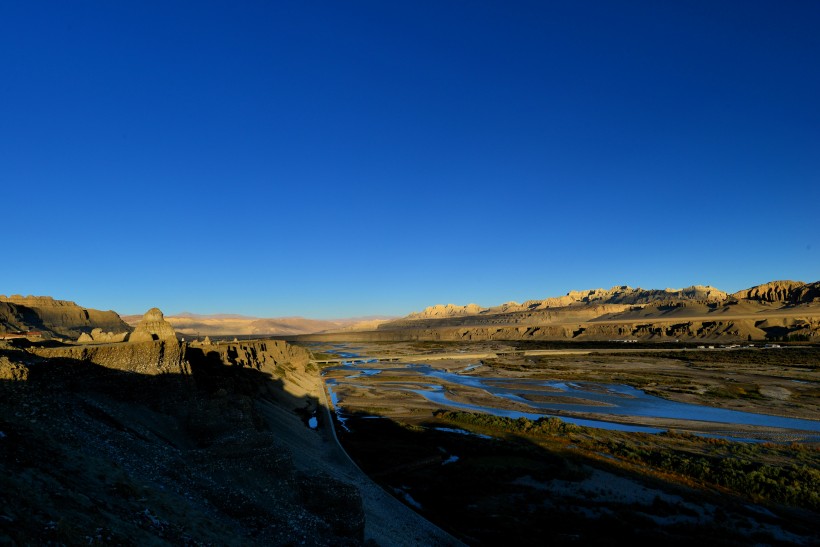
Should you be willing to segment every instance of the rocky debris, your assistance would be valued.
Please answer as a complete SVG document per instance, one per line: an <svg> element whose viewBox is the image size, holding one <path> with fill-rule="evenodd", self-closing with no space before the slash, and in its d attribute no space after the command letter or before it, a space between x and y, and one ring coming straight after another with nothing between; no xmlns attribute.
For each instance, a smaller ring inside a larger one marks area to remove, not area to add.
<svg viewBox="0 0 820 547"><path fill-rule="evenodd" d="M98 327L107 332L128 332L130 328L114 311L103 311L81 307L70 301L56 300L50 297L40 296L24 296L18 295L6 296L0 295L0 332L41 331L48 337L62 337L75 339L83 333Z"/></svg>
<svg viewBox="0 0 820 547"><path fill-rule="evenodd" d="M365 521L361 497L355 487L333 479L325 473L314 477L305 477L302 482L301 501L312 512L323 517L328 523L335 534L350 537L358 537L364 533Z"/></svg>
<svg viewBox="0 0 820 547"><path fill-rule="evenodd" d="M95 328L89 333L82 333L76 342L83 344L88 343L110 343L123 342L128 336L128 332L115 333L111 332L105 332L100 328Z"/></svg>
<svg viewBox="0 0 820 547"><path fill-rule="evenodd" d="M139 342L155 340L176 340L176 333L172 325L164 319L163 313L157 308L150 308L144 315L142 320L128 338L128 342Z"/></svg>
<svg viewBox="0 0 820 547"><path fill-rule="evenodd" d="M0 381L24 381L28 379L28 368L20 363L13 362L6 356L0 356Z"/></svg>

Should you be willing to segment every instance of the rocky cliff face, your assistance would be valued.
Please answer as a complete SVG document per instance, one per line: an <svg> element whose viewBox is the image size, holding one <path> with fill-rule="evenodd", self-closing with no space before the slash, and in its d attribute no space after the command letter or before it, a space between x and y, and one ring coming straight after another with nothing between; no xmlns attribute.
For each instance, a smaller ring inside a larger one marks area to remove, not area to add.
<svg viewBox="0 0 820 547"><path fill-rule="evenodd" d="M110 332L119 333L128 332L132 329L113 311L103 311L80 307L73 302L58 300L48 297L26 296L14 295L9 297L0 295L0 332L41 331L48 337L78 338L82 333L88 333L97 328Z"/></svg>
<svg viewBox="0 0 820 547"><path fill-rule="evenodd" d="M735 293L732 296L738 299L744 299L770 303L793 304L809 303L813 302L820 301L820 282L816 282L809 284L797 281L775 281L760 285Z"/></svg>
<svg viewBox="0 0 820 547"><path fill-rule="evenodd" d="M406 319L448 318L469 315L476 315L485 309L475 304L468 304L464 306L459 306L452 304L443 305L439 304L425 308L422 312L411 313Z"/></svg>
<svg viewBox="0 0 820 547"><path fill-rule="evenodd" d="M564 339L605 341L619 339L733 341L794 339L811 341L820 337L820 282L809 284L786 281L768 283L731 295L709 286L694 286L681 289L648 290L624 286L586 291L573 291L562 297L528 301L522 304L510 302L489 309L476 306L434 306L421 313L381 324L375 331L357 336L339 334L336 339L353 340L512 340L527 339L560 340ZM332 336L311 338L329 340Z"/></svg>
<svg viewBox="0 0 820 547"><path fill-rule="evenodd" d="M720 302L727 298L728 294L710 286L693 286L682 289L650 289L632 288L628 286L617 286L610 289L594 289L586 291L571 291L565 296L540 300L530 300L518 306L511 302L500 307L505 311L539 310L572 306L597 305L640 305L665 300Z"/></svg>

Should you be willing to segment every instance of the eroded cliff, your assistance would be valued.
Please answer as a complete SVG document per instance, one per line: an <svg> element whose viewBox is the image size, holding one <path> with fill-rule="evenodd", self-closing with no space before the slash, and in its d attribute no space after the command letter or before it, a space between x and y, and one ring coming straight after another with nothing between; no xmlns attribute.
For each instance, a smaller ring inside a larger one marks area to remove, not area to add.
<svg viewBox="0 0 820 547"><path fill-rule="evenodd" d="M71 301L56 300L50 297L40 296L24 296L18 295L6 296L0 295L0 332L17 332L40 331L47 337L59 337L76 339L83 333L89 333L96 328L115 333L129 332L131 328L113 311L103 311L82 307Z"/></svg>

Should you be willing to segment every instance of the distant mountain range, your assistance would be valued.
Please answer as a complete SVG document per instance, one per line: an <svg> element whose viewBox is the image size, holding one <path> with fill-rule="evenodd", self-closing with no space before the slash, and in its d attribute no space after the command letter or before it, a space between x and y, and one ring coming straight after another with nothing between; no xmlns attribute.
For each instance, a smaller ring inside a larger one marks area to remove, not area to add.
<svg viewBox="0 0 820 547"><path fill-rule="evenodd" d="M434 305L400 319L380 323L374 331L357 335L337 333L336 339L368 341L415 340L575 340L584 341L627 340L631 341L696 340L820 340L820 282L774 281L730 294L710 286L694 286L681 289L644 289L625 286L570 292L563 296L523 302L510 302L486 308L474 304L460 305ZM332 334L320 338L329 339Z"/></svg>
<svg viewBox="0 0 820 547"><path fill-rule="evenodd" d="M330 332L337 338L371 340L416 339L447 340L522 339L566 339L589 340L633 339L648 340L683 339L734 339L738 340L795 338L803 340L820 340L820 282L774 281L729 294L709 286L694 286L681 289L644 289L625 286L570 292L563 296L517 303L510 302L487 308L476 305L434 305L400 319L381 316L330 320L319 320L300 317L262 318L231 314L204 315L186 312L164 317L180 335L193 337L236 335L247 336L291 336ZM43 297L0 296L0 336L34 331L47 338L73 338L96 329L114 333L130 331L143 315L119 317L115 312L84 308L72 302Z"/></svg>
<svg viewBox="0 0 820 547"><path fill-rule="evenodd" d="M209 315L184 312L164 317L179 334L194 337L235 335L246 336L283 336L313 333L331 330L362 329L376 328L382 322L394 319L390 317L369 317L328 320L320 320L297 317L262 318L232 314L217 314ZM142 315L123 316L124 320L132 326L138 323Z"/></svg>
<svg viewBox="0 0 820 547"><path fill-rule="evenodd" d="M747 300L772 304L793 305L812 302L820 300L820 282L808 284L794 281L775 281L737 292L731 295L710 286L693 286L682 289L646 289L617 286L610 289L595 289L584 291L571 291L564 296L527 301L522 304L511 302L488 308L483 308L475 304L460 306L451 304L430 306L421 312L412 313L404 319L411 320L527 312L570 307L578 308L610 305L621 306L645 305L660 302L689 302L718 303L733 300Z"/></svg>

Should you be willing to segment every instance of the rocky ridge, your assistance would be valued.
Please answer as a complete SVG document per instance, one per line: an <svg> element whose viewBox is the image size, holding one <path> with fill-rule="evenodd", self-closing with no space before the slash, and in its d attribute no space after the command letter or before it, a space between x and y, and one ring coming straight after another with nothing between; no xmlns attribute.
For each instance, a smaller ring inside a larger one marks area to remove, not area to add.
<svg viewBox="0 0 820 547"><path fill-rule="evenodd" d="M454 317L468 315L474 315L486 310L475 304L468 304L464 306L459 306L452 304L443 305L439 304L425 308L422 312L411 313L406 319L416 319L437 318Z"/></svg>

